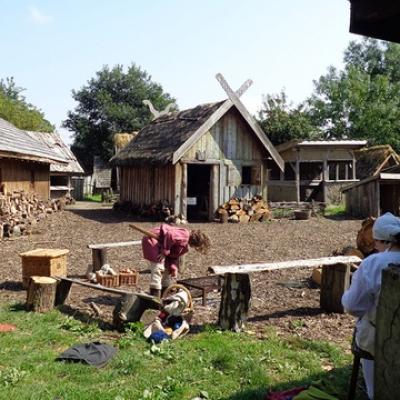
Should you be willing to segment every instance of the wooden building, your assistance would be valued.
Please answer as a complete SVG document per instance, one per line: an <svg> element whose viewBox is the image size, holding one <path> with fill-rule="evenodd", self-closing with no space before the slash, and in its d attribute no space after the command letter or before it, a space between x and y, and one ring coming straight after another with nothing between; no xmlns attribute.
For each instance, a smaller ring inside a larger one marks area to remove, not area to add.
<svg viewBox="0 0 400 400"><path fill-rule="evenodd" d="M215 212L219 205L233 197L250 198L257 194L267 197L267 161L277 164L277 168L283 168L283 161L267 137L240 101L237 92L230 99L215 103L200 105L192 109L161 115L140 131L136 137L112 159L113 163L121 168L120 200L139 204L148 205L167 200L176 214L180 213L191 219L202 219L213 220Z"/></svg>
<svg viewBox="0 0 400 400"><path fill-rule="evenodd" d="M277 150L285 162L284 172L280 171L273 164L269 169L269 179L268 183L269 191L269 200L278 202L285 201L315 201L329 203L337 203L341 201L341 190L343 186L358 180L356 172L356 158L355 151L366 145L366 141L345 140L329 141L308 141L295 139L277 146Z"/></svg>
<svg viewBox="0 0 400 400"><path fill-rule="evenodd" d="M390 212L396 215L400 215L400 167L398 165L382 171L359 182L353 184L343 189L345 195L346 211L349 215L356 217L363 218L370 216L377 217L386 212Z"/></svg>
<svg viewBox="0 0 400 400"><path fill-rule="evenodd" d="M60 136L57 132L40 132L26 131L31 137L42 142L44 146L52 150L57 154L64 159L65 163L54 163L50 164L50 199L57 199L66 196L71 197L75 197L73 192L74 188L71 181L73 177L83 175L84 171L76 158L70 149L62 140Z"/></svg>
<svg viewBox="0 0 400 400"><path fill-rule="evenodd" d="M64 158L57 154L42 143L34 139L24 131L20 130L10 123L0 118L0 190L2 193L23 190L27 192L34 192L40 195L42 199L49 199L50 193L50 165L55 162L65 163Z"/></svg>

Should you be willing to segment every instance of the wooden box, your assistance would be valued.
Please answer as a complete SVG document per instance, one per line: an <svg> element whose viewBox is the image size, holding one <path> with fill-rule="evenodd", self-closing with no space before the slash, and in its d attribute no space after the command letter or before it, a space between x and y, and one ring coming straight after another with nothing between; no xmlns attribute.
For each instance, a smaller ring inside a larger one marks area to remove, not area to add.
<svg viewBox="0 0 400 400"><path fill-rule="evenodd" d="M119 276L117 275L103 275L98 272L96 272L96 279L99 284L105 287L114 287L118 286L119 282Z"/></svg>
<svg viewBox="0 0 400 400"><path fill-rule="evenodd" d="M136 286L138 283L138 274L136 271L131 273L121 272L119 274L119 285L122 286Z"/></svg>
<svg viewBox="0 0 400 400"><path fill-rule="evenodd" d="M20 254L22 261L22 280L24 289L28 287L30 276L67 276L67 256L70 250L64 249L36 249L26 252Z"/></svg>

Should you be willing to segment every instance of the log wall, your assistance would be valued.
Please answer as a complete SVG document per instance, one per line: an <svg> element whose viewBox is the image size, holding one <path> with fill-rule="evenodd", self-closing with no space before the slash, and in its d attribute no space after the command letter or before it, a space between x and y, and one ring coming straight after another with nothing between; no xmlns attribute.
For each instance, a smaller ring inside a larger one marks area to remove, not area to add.
<svg viewBox="0 0 400 400"><path fill-rule="evenodd" d="M144 167L121 167L121 175L120 200L125 201L130 201L136 204L142 203L147 205L159 202L161 200L168 200L169 203L173 205L175 197L175 167L171 165L167 165L162 167L152 167L148 166Z"/></svg>
<svg viewBox="0 0 400 400"><path fill-rule="evenodd" d="M7 192L20 191L22 190L28 193L36 193L44 200L48 200L50 195L50 186L49 182L50 178L49 164L13 159L0 158L0 183L4 185L4 190Z"/></svg>

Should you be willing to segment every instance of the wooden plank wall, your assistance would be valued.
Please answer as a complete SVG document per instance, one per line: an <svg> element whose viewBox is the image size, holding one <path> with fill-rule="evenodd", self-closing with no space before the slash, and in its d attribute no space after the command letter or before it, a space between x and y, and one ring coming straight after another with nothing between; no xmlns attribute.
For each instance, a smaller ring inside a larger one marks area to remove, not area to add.
<svg viewBox="0 0 400 400"><path fill-rule="evenodd" d="M142 203L148 205L155 203L161 200L168 200L171 205L174 206L175 186L175 168L171 165L160 167L152 167L148 166L142 167L121 167L121 175L120 198L123 201L131 201L136 204Z"/></svg>
<svg viewBox="0 0 400 400"><path fill-rule="evenodd" d="M374 180L355 187L345 192L346 211L352 216L361 218L365 218L369 216L379 216L379 190L377 190L377 185L379 185L379 181Z"/></svg>
<svg viewBox="0 0 400 400"><path fill-rule="evenodd" d="M265 160L267 155L262 145L255 136L254 132L248 127L236 109L231 109L205 134L186 152L182 159L186 162L195 161L197 152L204 152L207 161L219 164L220 171L219 178L219 200L220 204L228 200L232 197L250 198L257 194L262 194L266 184L266 177ZM241 185L241 171L243 166L251 166L259 169L258 173L264 182L252 185Z"/></svg>
<svg viewBox="0 0 400 400"><path fill-rule="evenodd" d="M23 190L27 192L35 192L44 200L49 199L50 191L49 189L50 185L50 169L49 164L13 159L0 158L1 179L5 189L8 192Z"/></svg>

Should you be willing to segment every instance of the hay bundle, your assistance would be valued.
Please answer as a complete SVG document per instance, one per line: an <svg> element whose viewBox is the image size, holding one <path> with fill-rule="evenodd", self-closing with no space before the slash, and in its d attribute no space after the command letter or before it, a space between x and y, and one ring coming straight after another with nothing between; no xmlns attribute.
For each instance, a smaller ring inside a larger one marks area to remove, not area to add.
<svg viewBox="0 0 400 400"><path fill-rule="evenodd" d="M114 134L113 139L113 141L116 152L120 151L123 148L133 139L135 138L138 133L139 132L134 132L130 133L118 133Z"/></svg>

